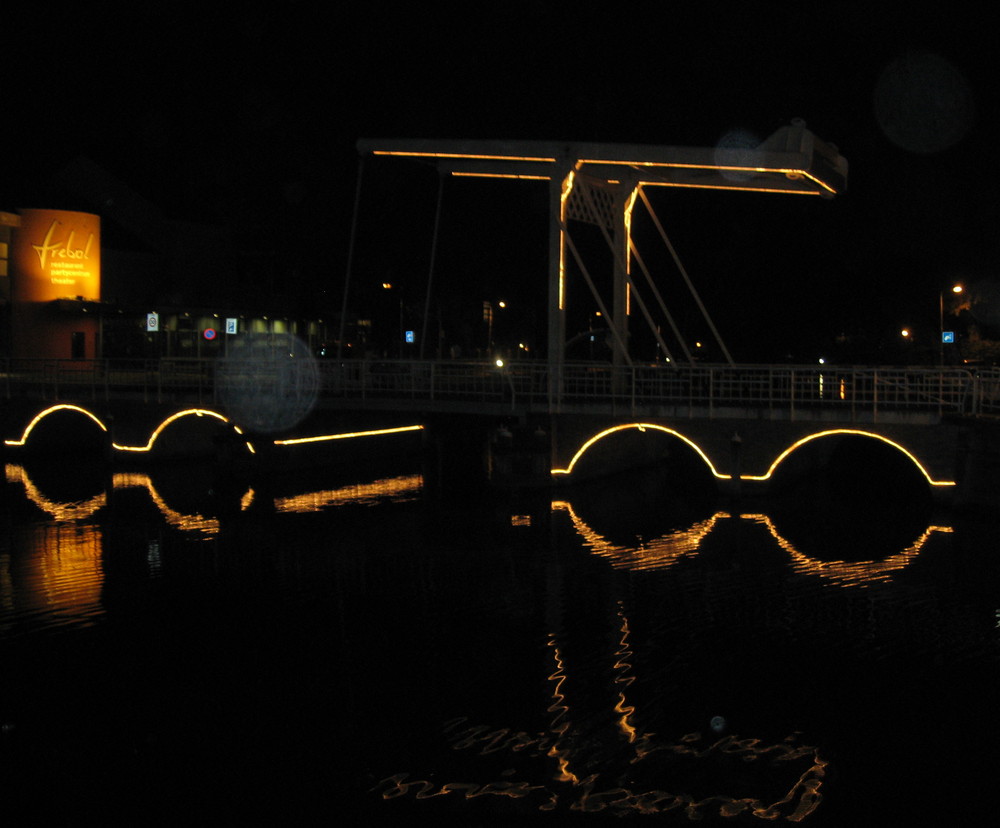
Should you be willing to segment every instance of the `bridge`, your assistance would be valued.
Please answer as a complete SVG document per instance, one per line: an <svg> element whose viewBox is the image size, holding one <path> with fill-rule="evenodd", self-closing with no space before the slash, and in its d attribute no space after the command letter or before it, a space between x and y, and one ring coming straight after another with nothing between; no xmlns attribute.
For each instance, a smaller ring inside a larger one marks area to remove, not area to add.
<svg viewBox="0 0 1000 828"><path fill-rule="evenodd" d="M233 341L233 360L9 360L0 364L3 446L9 452L27 451L51 418L74 417L114 457L153 456L169 444L217 451L220 444L263 461L353 439L412 437L416 431L442 455L453 453L457 433L466 435L461 451L486 454L492 479L498 482L546 484L647 464L674 452L688 453L723 491L761 490L805 457L820 465L829 448L847 439L867 441L893 453L934 492L972 496L985 490L1000 449L993 425L1000 412L1000 370L944 367L735 364L665 233L646 191L657 188L678 192L691 188L834 198L846 187L847 161L831 146L794 121L753 149L494 141L359 141L360 157L418 158L444 175L547 181L549 240L545 361L348 359L344 349L353 269L347 266L336 358L317 360L291 340ZM727 364L698 362L635 242L632 225L641 218L656 229ZM604 319L611 354L608 362L569 362L568 321L574 313ZM578 243L580 226L596 227L610 252L611 272L600 279ZM637 359L632 317L644 319L659 362ZM434 278L428 274L420 347L426 344Z"/></svg>
<svg viewBox="0 0 1000 828"><path fill-rule="evenodd" d="M264 455L338 439L426 431L423 438L446 439L454 428L470 428L489 451L493 476L500 482L555 483L650 463L660 457L664 444L690 452L723 491L761 490L808 445L812 453L843 438L866 439L898 452L937 494L975 494L995 455L1000 411L1000 369L804 365L635 365L624 367L596 363L564 364L555 373L548 363L441 360L311 360L313 380L295 391L309 394L309 416L276 434L253 430L228 409L218 374L222 360L157 360L11 361L2 366L4 448L10 453L29 449L42 421L57 414L92 423L94 434L103 428L113 456L124 457L151 449L159 435L202 420L201 448L211 447L220 430L234 430L249 452ZM324 430L329 422L339 423L340 432Z"/></svg>

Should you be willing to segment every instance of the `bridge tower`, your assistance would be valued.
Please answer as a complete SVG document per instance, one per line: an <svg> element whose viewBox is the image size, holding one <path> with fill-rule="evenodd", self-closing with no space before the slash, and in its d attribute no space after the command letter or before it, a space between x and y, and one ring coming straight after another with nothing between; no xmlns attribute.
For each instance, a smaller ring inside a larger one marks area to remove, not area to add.
<svg viewBox="0 0 1000 828"><path fill-rule="evenodd" d="M411 157L436 164L439 172L449 175L549 181L549 239L547 307L547 350L553 401L557 403L566 345L567 259L574 258L609 327L614 365L631 364L628 346L629 303L637 304L652 329L656 328L631 272L632 261L642 264L633 247L630 233L632 209L639 199L652 211L643 191L647 187L661 187L736 190L831 197L845 190L848 164L835 147L820 140L799 121L779 129L756 148L699 148L651 145L485 140L361 139L356 146L360 155ZM611 305L608 309L570 233L570 220L598 226L613 255ZM649 287L669 321L674 326L650 276L645 273ZM707 314L685 272L680 269L707 322ZM665 354L670 355L658 332L654 331Z"/></svg>

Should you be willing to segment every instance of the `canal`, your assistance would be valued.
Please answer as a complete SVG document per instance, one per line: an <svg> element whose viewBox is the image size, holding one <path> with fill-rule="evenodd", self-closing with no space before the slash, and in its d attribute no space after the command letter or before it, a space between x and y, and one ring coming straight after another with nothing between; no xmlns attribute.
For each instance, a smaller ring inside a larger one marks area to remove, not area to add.
<svg viewBox="0 0 1000 828"><path fill-rule="evenodd" d="M981 518L959 518L884 491L882 497L850 498L817 487L761 502L726 503L662 471L524 495L426 486L418 468L357 466L240 482L216 480L210 468L187 466L112 472L85 465L7 462L0 502L0 789L10 825L213 825L280 820L286 824L572 825L800 822L805 825L970 824L993 813L999 727L993 712L1000 665L997 523Z"/></svg>

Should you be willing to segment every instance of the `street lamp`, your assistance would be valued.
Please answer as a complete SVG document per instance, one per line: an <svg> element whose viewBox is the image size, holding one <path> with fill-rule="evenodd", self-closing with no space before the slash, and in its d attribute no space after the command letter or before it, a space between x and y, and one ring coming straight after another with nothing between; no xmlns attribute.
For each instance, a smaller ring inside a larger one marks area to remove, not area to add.
<svg viewBox="0 0 1000 828"><path fill-rule="evenodd" d="M945 291L942 290L939 294L939 363L943 368L944 362L944 326L943 322L944 310L944 295ZM950 292L954 294L959 294L963 292L963 286L960 284L955 284L950 288Z"/></svg>

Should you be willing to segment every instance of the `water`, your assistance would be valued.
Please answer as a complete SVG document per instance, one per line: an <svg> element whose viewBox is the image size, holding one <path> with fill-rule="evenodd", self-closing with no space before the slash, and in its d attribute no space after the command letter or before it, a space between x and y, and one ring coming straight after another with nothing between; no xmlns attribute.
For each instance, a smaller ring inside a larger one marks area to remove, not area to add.
<svg viewBox="0 0 1000 828"><path fill-rule="evenodd" d="M198 467L108 474L101 470L7 463L0 543L0 788L17 825L231 824L279 819L288 824L433 823L458 826L651 824L801 822L806 825L971 824L992 814L998 645L996 525L882 503L863 507L815 499L719 505L652 476L522 497L427 491L419 475L392 469L320 472L227 486Z"/></svg>

